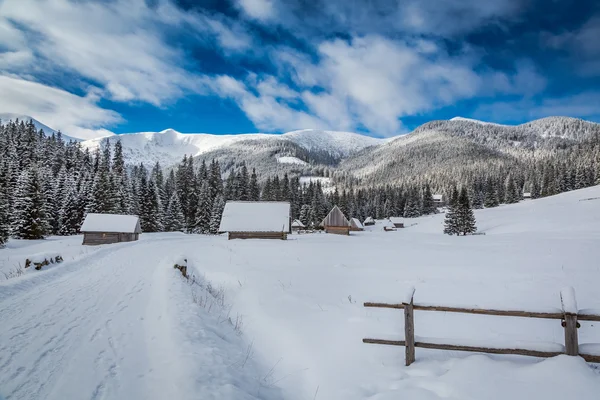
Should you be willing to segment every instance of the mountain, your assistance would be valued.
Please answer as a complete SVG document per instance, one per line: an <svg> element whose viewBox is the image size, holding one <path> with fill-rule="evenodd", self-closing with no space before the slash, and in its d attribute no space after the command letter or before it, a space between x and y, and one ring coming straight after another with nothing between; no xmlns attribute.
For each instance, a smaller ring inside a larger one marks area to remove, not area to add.
<svg viewBox="0 0 600 400"><path fill-rule="evenodd" d="M17 120L27 122L32 121L37 130L43 130L45 134L49 136L58 132L58 131L31 117L27 115L11 113L0 113L0 120L3 124L9 121L15 121ZM66 135L61 132L63 140L68 141L81 141L81 139Z"/></svg>
<svg viewBox="0 0 600 400"><path fill-rule="evenodd" d="M600 146L600 124L569 117L550 117L515 126L483 123L479 121L460 118L449 120L432 121L422 125L409 134L394 139L375 148L364 150L344 159L338 167L337 176L365 185L400 184L417 181L422 182L454 182L467 180L474 176L481 174L482 169L512 171L524 170L534 162L545 158L566 162L573 151L580 148L582 144L587 143L590 149L595 145Z"/></svg>
<svg viewBox="0 0 600 400"><path fill-rule="evenodd" d="M123 146L124 158L131 164L153 164L158 161L164 166L170 166L179 162L184 155L206 158L235 158L239 161L247 158L268 157L272 162L285 164L300 165L304 163L333 164L348 156L371 146L376 146L387 141L348 132L309 130L294 131L282 134L261 134L218 135L199 133L184 134L171 129L159 132L146 132L117 135ZM105 138L82 141L82 146L92 151L98 148ZM290 158L282 157L296 157L298 162L290 163Z"/></svg>

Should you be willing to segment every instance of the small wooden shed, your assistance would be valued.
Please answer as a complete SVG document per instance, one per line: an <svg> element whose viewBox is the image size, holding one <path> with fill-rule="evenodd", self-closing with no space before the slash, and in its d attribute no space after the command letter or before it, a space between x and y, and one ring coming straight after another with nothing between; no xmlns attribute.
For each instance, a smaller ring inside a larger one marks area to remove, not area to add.
<svg viewBox="0 0 600 400"><path fill-rule="evenodd" d="M394 228L404 228L404 221L402 218L398 217L390 217L389 219Z"/></svg>
<svg viewBox="0 0 600 400"><path fill-rule="evenodd" d="M356 218L351 218L350 221L351 228L349 229L352 231L363 231L364 229L364 227L362 223Z"/></svg>
<svg viewBox="0 0 600 400"><path fill-rule="evenodd" d="M370 217L367 217L363 223L364 226L371 226L375 225L375 221L373 217L369 216Z"/></svg>
<svg viewBox="0 0 600 400"><path fill-rule="evenodd" d="M80 230L84 235L83 245L95 245L134 241L138 240L141 232L139 217L134 215L103 214L89 213L85 218Z"/></svg>
<svg viewBox="0 0 600 400"><path fill-rule="evenodd" d="M299 220L297 219L292 222L292 231L298 231L303 230L305 229L305 225Z"/></svg>
<svg viewBox="0 0 600 400"><path fill-rule="evenodd" d="M228 201L225 206L220 224L219 231L221 233L227 232L229 239L276 239L287 240L287 234L291 232L290 215L290 202L263 202L241 201Z"/></svg>
<svg viewBox="0 0 600 400"><path fill-rule="evenodd" d="M337 206L334 206L330 212L321 223L325 230L327 234L328 233L344 235L349 235L350 230L351 226L348 220Z"/></svg>

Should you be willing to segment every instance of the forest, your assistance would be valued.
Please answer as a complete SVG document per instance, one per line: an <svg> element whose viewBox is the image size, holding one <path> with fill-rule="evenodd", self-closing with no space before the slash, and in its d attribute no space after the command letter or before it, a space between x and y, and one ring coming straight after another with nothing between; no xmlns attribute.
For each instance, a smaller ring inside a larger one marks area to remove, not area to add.
<svg viewBox="0 0 600 400"><path fill-rule="evenodd" d="M82 148L78 142L63 140L61 133L46 135L31 122L17 121L0 123L0 246L9 238L38 239L51 235L76 235L87 213L110 213L139 215L143 232L175 231L209 234L217 233L224 204L227 200L268 201L290 201L293 218L299 218L306 226L317 226L335 204L348 216L363 220L367 217L382 218L393 216L416 217L437 212L432 196L433 192L445 193L449 199L455 187L461 189L473 208L494 207L503 203L515 203L522 199L524 191L529 191L532 198L547 196L600 183L600 168L599 147L595 142L568 148L561 157L542 157L521 165L503 164L499 168L493 156L488 167L478 164L477 173L447 175L424 171L405 176L402 181L386 184L389 180L371 181L366 185L337 172L335 191L325 190L317 180L301 185L299 176L272 176L254 168L250 170L242 160L224 174L218 160L202 161L186 156L174 168L163 168L160 164L128 166L118 137L108 139L94 152Z"/></svg>

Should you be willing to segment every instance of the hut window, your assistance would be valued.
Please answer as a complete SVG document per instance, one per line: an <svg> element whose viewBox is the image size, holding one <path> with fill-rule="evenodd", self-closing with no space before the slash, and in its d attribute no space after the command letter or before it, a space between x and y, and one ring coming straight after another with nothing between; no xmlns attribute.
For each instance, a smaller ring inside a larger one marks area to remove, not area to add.
<svg viewBox="0 0 600 400"><path fill-rule="evenodd" d="M105 238L106 237L106 233L102 233L102 238Z"/></svg>

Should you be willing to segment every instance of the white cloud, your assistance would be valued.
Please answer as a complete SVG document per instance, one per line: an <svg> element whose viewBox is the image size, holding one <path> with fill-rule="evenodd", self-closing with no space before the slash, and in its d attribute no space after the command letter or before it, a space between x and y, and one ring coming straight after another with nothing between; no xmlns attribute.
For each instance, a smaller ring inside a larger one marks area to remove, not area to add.
<svg viewBox="0 0 600 400"><path fill-rule="evenodd" d="M537 99L527 98L515 101L496 102L479 106L473 114L474 117L491 121L501 121L506 120L527 121L540 118L552 116L567 116L600 121L600 112L597 106L600 102L600 93L594 92L584 92L576 95Z"/></svg>
<svg viewBox="0 0 600 400"><path fill-rule="evenodd" d="M15 77L0 76L0 109L4 113L12 113L30 116L55 129L77 138L88 139L105 135L109 132L102 128L121 121L120 115L114 111L103 109L97 105L98 97L92 89L87 96L77 96L65 91Z"/></svg>
<svg viewBox="0 0 600 400"><path fill-rule="evenodd" d="M247 15L251 18L259 20L264 21L271 19L275 15L275 11L274 7L273 0L237 0L237 6Z"/></svg>

